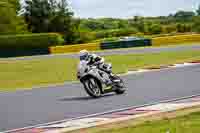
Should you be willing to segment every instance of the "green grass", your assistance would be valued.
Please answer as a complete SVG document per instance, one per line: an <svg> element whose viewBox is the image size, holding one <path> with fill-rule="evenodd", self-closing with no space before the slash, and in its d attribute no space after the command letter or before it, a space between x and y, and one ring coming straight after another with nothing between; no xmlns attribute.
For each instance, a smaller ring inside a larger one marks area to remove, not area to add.
<svg viewBox="0 0 200 133"><path fill-rule="evenodd" d="M197 112L187 115L171 119L167 119L156 121L146 122L140 125L127 127L122 128L118 127L114 129L105 130L100 132L98 130L94 131L91 131L91 133L199 133L200 131L200 112Z"/></svg>
<svg viewBox="0 0 200 133"><path fill-rule="evenodd" d="M66 81L72 81L76 80L76 75L75 77L77 66L78 60L61 57L51 57L53 58L43 59L22 60L12 61L0 60L0 91L8 91L21 89L25 88L29 88L35 86L47 85L49 84L62 83ZM129 70L134 70L140 68L151 67L155 67L163 65L176 63L180 62L196 60L200 60L200 51L183 51L181 52L169 52L149 54L139 54L123 55L105 56L107 62L111 62L113 65L113 71L116 73L123 73Z"/></svg>
<svg viewBox="0 0 200 133"><path fill-rule="evenodd" d="M184 51L180 52L165 52L161 53L143 54L138 54L132 55L134 54L128 55L121 55L109 56L105 59L109 62L112 62L114 69L113 67L114 72L125 72L138 69L141 68L157 67L159 66L168 65L176 63L182 63L186 61L199 60L200 60L200 51Z"/></svg>
<svg viewBox="0 0 200 133"><path fill-rule="evenodd" d="M75 60L70 59L66 58L52 58L50 59L36 59L30 60L6 61L0 61L0 91L15 90L17 89L15 88L24 88L36 86L41 85L51 84L58 83L62 83L66 81L70 81L75 80L75 76L74 76L77 66L77 61Z"/></svg>

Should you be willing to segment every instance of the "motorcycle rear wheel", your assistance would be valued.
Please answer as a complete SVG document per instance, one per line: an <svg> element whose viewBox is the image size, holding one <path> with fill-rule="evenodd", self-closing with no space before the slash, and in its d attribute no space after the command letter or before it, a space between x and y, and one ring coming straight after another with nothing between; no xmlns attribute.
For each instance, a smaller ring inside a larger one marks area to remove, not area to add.
<svg viewBox="0 0 200 133"><path fill-rule="evenodd" d="M117 84L116 82L117 85L116 86L115 93L118 94L122 94L126 91L124 82L119 76L115 76L116 79L120 80Z"/></svg>

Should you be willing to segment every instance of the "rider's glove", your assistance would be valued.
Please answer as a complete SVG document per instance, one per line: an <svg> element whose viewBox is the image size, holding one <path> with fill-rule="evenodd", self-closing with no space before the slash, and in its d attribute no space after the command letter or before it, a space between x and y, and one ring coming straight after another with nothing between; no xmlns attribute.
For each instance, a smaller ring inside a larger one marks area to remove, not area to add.
<svg viewBox="0 0 200 133"><path fill-rule="evenodd" d="M77 79L80 79L80 73L78 71L77 75Z"/></svg>

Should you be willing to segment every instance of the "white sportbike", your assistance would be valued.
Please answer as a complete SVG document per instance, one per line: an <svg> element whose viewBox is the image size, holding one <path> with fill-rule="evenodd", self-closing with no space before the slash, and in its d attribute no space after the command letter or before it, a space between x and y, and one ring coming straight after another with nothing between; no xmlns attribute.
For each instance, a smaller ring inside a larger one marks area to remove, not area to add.
<svg viewBox="0 0 200 133"><path fill-rule="evenodd" d="M83 85L87 93L92 97L96 98L100 97L104 94L112 92L116 92L116 94L123 94L125 91L125 86L123 81L119 76L115 75L114 74L114 79L111 79L109 74L106 72L98 68L98 65L96 65L88 66L86 61L81 61L79 64L78 69L77 76L80 81Z"/></svg>

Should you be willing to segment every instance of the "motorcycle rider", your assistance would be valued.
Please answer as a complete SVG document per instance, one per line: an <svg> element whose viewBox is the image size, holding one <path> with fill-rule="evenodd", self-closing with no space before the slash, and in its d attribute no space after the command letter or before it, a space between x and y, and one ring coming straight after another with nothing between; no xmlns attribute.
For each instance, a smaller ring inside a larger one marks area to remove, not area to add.
<svg viewBox="0 0 200 133"><path fill-rule="evenodd" d="M107 64L103 62L105 61L103 57L98 56L95 54L91 54L86 50L81 50L79 54L80 60L81 61L83 60L87 62L87 65L97 65L99 69L109 74L110 75L110 79L113 81L115 78L113 74L112 73L112 66L111 64Z"/></svg>

